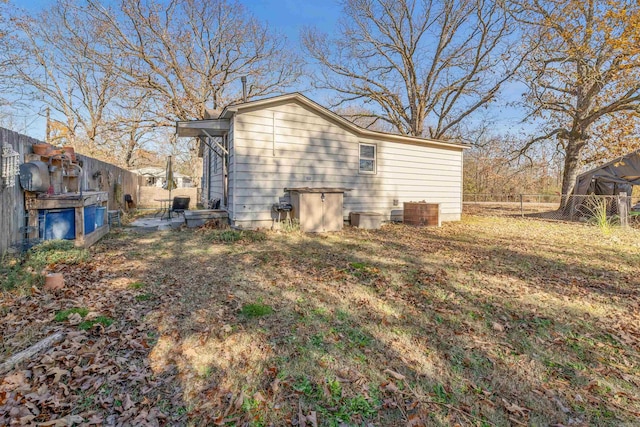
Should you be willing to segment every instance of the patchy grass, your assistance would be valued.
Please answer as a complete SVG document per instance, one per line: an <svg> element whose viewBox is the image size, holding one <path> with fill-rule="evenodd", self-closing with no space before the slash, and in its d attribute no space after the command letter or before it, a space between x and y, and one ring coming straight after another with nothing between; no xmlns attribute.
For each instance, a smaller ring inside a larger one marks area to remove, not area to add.
<svg viewBox="0 0 640 427"><path fill-rule="evenodd" d="M241 314L249 318L256 317L260 317L269 315L273 313L273 308L267 305L260 303L255 303L253 304L249 304L243 305L240 311Z"/></svg>
<svg viewBox="0 0 640 427"><path fill-rule="evenodd" d="M44 284L44 277L41 273L45 267L53 267L58 264L75 265L86 261L90 258L87 249L76 248L72 242L64 240L54 240L45 242L33 247L22 256L18 258L6 257L0 260L0 290L5 291L17 289L24 293L29 291L32 286L38 286Z"/></svg>
<svg viewBox="0 0 640 427"><path fill-rule="evenodd" d="M254 242L263 241L267 238L264 233L260 232L241 230L226 229L222 230L215 230L207 230L204 234L204 240L208 242L227 243L234 243L240 241Z"/></svg>
<svg viewBox="0 0 640 427"><path fill-rule="evenodd" d="M135 281L137 282L134 282L129 285L132 289L139 290L146 286L145 283L139 281Z"/></svg>
<svg viewBox="0 0 640 427"><path fill-rule="evenodd" d="M614 229L605 237L597 227L514 218L468 217L461 222L428 229L389 224L376 232L348 228L337 234L255 233L233 230L186 230L142 235L130 234L98 244L92 268L77 266L79 279L99 271L103 278L98 281L108 319L123 318L120 354L105 375L129 375L133 365L149 371L144 392L139 381L113 383L114 391L71 392L79 416L112 416L126 424L125 408L144 408L146 415L159 410L174 425L301 425L300 417L316 419L321 426L358 425L633 425L640 415L640 231ZM75 299L93 307L85 287L68 280L69 289L82 289ZM115 326L110 327L103 353L112 352ZM148 287L136 283L153 283L153 301L138 292ZM86 390L72 378L65 378L70 390ZM87 346L93 345L98 328L92 328Z"/></svg>
<svg viewBox="0 0 640 427"><path fill-rule="evenodd" d="M79 329L84 330L89 330L95 326L97 324L99 324L105 327L109 327L113 323L113 319L110 318L105 316L99 316L92 320L87 320L82 322L78 325Z"/></svg>
<svg viewBox="0 0 640 427"><path fill-rule="evenodd" d="M55 316L55 320L58 322L62 322L66 321L69 317L70 315L74 314L78 314L82 317L84 317L89 313L88 309L83 307L79 308L78 307L74 307L74 308L67 309L57 312Z"/></svg>
<svg viewBox="0 0 640 427"><path fill-rule="evenodd" d="M147 301L152 299L154 295L147 293L143 294L140 294L135 296L135 300L139 302Z"/></svg>

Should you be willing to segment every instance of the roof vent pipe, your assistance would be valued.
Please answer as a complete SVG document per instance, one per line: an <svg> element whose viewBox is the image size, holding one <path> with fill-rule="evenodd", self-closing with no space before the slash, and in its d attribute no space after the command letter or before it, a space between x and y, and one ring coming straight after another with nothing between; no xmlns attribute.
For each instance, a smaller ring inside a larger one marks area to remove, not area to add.
<svg viewBox="0 0 640 427"><path fill-rule="evenodd" d="M242 87L243 97L243 102L247 103L247 88L246 90L247 77L245 76L241 76Z"/></svg>

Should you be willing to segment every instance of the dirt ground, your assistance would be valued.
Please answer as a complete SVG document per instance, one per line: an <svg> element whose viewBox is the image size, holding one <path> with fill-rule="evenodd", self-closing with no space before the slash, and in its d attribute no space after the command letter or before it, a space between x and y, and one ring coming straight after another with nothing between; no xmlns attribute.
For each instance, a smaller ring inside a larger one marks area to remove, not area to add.
<svg viewBox="0 0 640 427"><path fill-rule="evenodd" d="M470 216L437 229L387 225L377 232L347 228L342 232L323 235L202 229L137 234L126 230L115 231L91 250L89 260L71 264L53 263L46 268L65 273L66 289L55 292L44 291L39 285L6 290L0 296L2 352L4 358L59 330L67 335L62 343L0 375L0 424L81 425L225 425L275 426L570 425L634 425L640 416L640 231L615 229L610 235L593 226L501 217Z"/></svg>

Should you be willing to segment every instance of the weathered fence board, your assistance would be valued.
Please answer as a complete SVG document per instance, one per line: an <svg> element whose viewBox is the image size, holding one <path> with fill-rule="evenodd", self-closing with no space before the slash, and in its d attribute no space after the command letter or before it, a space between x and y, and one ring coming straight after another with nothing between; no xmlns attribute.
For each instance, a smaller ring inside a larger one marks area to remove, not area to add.
<svg viewBox="0 0 640 427"><path fill-rule="evenodd" d="M138 202L139 186L143 178L136 174L111 164L83 155L78 154L78 159L82 161L82 165L85 185L85 189L100 191L108 191L109 195L108 210L125 209L124 195L128 194L132 196L132 200L137 204Z"/></svg>
<svg viewBox="0 0 640 427"><path fill-rule="evenodd" d="M26 225L24 219L24 196L16 175L16 181L13 187L4 188L0 187L0 256L13 244L21 240L20 228ZM5 143L10 144L14 150L20 153L20 162L24 161L24 154L32 152L31 146L35 143L39 143L40 141L18 133L0 127L0 147Z"/></svg>

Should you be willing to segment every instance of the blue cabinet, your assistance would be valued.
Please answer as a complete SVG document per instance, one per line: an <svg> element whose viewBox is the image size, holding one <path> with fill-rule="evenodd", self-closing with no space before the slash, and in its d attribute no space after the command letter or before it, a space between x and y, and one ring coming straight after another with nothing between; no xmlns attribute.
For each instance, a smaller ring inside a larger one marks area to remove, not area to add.
<svg viewBox="0 0 640 427"><path fill-rule="evenodd" d="M74 240L76 236L75 223L75 208L70 208L68 209L42 210L39 212L40 228L40 237L46 240L64 239L69 240Z"/></svg>
<svg viewBox="0 0 640 427"><path fill-rule="evenodd" d="M93 206L88 206L84 207L84 234L87 235L91 233L95 230L96 226L96 205L91 205Z"/></svg>

